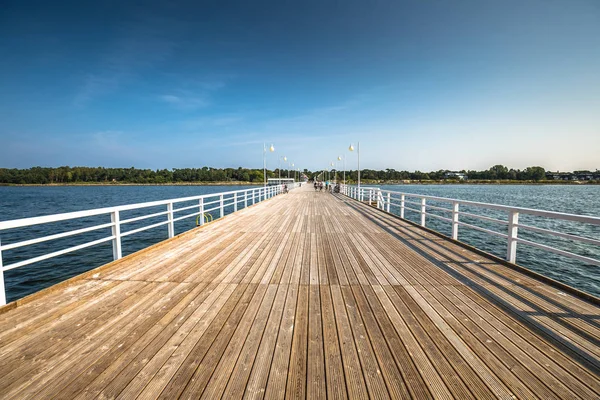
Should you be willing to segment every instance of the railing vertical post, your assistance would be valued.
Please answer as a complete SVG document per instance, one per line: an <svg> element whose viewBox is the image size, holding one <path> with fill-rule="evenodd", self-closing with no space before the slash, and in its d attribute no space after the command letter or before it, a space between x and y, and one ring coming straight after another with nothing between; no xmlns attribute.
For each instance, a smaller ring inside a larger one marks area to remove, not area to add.
<svg viewBox="0 0 600 400"><path fill-rule="evenodd" d="M173 207L173 203L171 202L167 204L168 216L168 237L170 238L174 237L174 223L173 219L174 219Z"/></svg>
<svg viewBox="0 0 600 400"><path fill-rule="evenodd" d="M234 192L234 212L237 212L238 208L238 203L237 192Z"/></svg>
<svg viewBox="0 0 600 400"><path fill-rule="evenodd" d="M403 194L401 194L400 209L400 217L403 218L404 218L405 210L405 195Z"/></svg>
<svg viewBox="0 0 600 400"><path fill-rule="evenodd" d="M427 199L423 198L421 200L421 207L420 211L421 217L421 226L425 227L426 215L426 200Z"/></svg>
<svg viewBox="0 0 600 400"><path fill-rule="evenodd" d="M379 209L383 209L384 205L383 204L381 190L379 189L377 189L376 198L377 196L377 208Z"/></svg>
<svg viewBox="0 0 600 400"><path fill-rule="evenodd" d="M1 240L0 243L0 306L5 305L6 303L6 294L5 289L4 274L2 257Z"/></svg>
<svg viewBox="0 0 600 400"><path fill-rule="evenodd" d="M200 225L204 225L204 202L204 198L200 198L199 201L200 220Z"/></svg>
<svg viewBox="0 0 600 400"><path fill-rule="evenodd" d="M220 218L223 218L224 214L224 199L223 194L220 194L219 198L220 210Z"/></svg>
<svg viewBox="0 0 600 400"><path fill-rule="evenodd" d="M248 190L245 190L244 193L244 208L247 208L248 206Z"/></svg>
<svg viewBox="0 0 600 400"><path fill-rule="evenodd" d="M387 195L387 201L386 210L389 214L390 211L391 199L391 193L388 192Z"/></svg>
<svg viewBox="0 0 600 400"><path fill-rule="evenodd" d="M516 263L516 255L517 243L518 227L519 213L515 211L510 211L508 218L508 230L507 251L507 255L506 259L512 263Z"/></svg>
<svg viewBox="0 0 600 400"><path fill-rule="evenodd" d="M117 260L122 258L121 234L120 227L120 215L118 210L114 210L116 211L111 212L111 221L114 225L111 228L112 235L115 238L112 240L113 252L113 260Z"/></svg>
<svg viewBox="0 0 600 400"><path fill-rule="evenodd" d="M458 235L459 207L459 203L457 202L453 202L452 215L452 237L454 240L458 240Z"/></svg>

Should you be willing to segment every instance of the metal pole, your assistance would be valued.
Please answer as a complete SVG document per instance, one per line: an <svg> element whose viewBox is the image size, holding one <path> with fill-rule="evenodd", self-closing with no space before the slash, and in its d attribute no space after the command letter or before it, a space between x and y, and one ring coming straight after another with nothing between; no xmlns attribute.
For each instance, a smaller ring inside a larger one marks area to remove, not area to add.
<svg viewBox="0 0 600 400"><path fill-rule="evenodd" d="M519 213L514 211L510 211L508 218L508 231L507 254L507 260L512 263L516 263L516 259L517 241L518 229Z"/></svg>
<svg viewBox="0 0 600 400"><path fill-rule="evenodd" d="M267 182L266 177L266 143L264 143L263 146L263 161L264 179L264 185L265 187Z"/></svg>
<svg viewBox="0 0 600 400"><path fill-rule="evenodd" d="M204 225L204 218L205 220L204 211L204 198L200 198L199 201L200 219L200 225Z"/></svg>
<svg viewBox="0 0 600 400"><path fill-rule="evenodd" d="M4 274L2 257L1 242L0 243L0 306L5 305L6 303L6 296L4 278Z"/></svg>
<svg viewBox="0 0 600 400"><path fill-rule="evenodd" d="M358 164L358 187L360 190L360 142L358 142L357 145Z"/></svg>
<svg viewBox="0 0 600 400"><path fill-rule="evenodd" d="M113 242L113 260L117 260L122 258L121 236L120 227L120 215L118 210L116 210L111 213L111 222L114 224L111 229L112 233L114 237Z"/></svg>
<svg viewBox="0 0 600 400"><path fill-rule="evenodd" d="M401 197L400 213L400 217L403 218L404 218L405 208L405 194L402 194Z"/></svg>
<svg viewBox="0 0 600 400"><path fill-rule="evenodd" d="M167 204L168 218L168 234L169 238L173 238L174 236L174 223L173 218L174 220L173 207L173 203L169 203Z"/></svg>
<svg viewBox="0 0 600 400"><path fill-rule="evenodd" d="M459 203L455 202L453 202L452 217L452 237L454 240L458 240L458 235L459 207Z"/></svg>

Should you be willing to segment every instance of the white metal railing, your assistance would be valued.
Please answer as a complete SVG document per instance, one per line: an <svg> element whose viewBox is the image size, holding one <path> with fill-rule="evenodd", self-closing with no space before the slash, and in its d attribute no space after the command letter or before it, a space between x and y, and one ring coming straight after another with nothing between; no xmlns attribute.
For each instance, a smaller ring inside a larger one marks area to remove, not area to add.
<svg viewBox="0 0 600 400"><path fill-rule="evenodd" d="M519 215L525 215L600 226L600 217L588 216L502 205L415 194L386 190L374 187L361 187L360 191L356 186L343 185L341 190L343 194L362 202L366 202L389 213L393 206L401 218L405 218L405 211L409 211L419 214L421 226L425 227L427 216L450 223L452 230L451 238L455 240L459 239L459 225L468 228L506 239L507 243L506 252L506 260L512 263L516 262L517 243L520 243L587 263L588 264L600 266L600 259L585 256L537 242L517 237L520 229L527 231L545 234L577 242L600 246L600 240L592 238L519 223ZM460 216L481 220L490 223L506 226L507 234L461 221ZM462 205L480 209L493 210L506 214L506 220L459 210ZM435 206L427 203L428 200L449 205L449 207ZM427 211L434 210L440 213L446 213L447 217Z"/></svg>
<svg viewBox="0 0 600 400"><path fill-rule="evenodd" d="M114 260L122 258L122 238L128 236L167 224L168 238L175 237L175 222L201 215L200 225L204 224L204 214L213 211L218 211L220 217L224 217L226 207L233 207L233 212L280 194L284 191L284 185L277 185L187 197L96 209L28 218L5 221L0 221L0 234L11 230L44 224L77 220L82 218L100 216L110 216L110 222L21 241L3 245L0 239L0 305L6 304L6 296L4 278L4 272L103 243L112 241L113 255ZM32 245L100 230L111 228L111 234L105 237L27 259L7 265L3 265L3 252ZM166 215L166 220L123 232L121 228L126 224ZM126 211L147 209L158 206L165 206L166 210L125 219L122 219L122 212ZM198 201L196 204L175 208L175 204ZM296 187L295 183L288 186L288 191ZM184 215L179 215L182 211L193 211Z"/></svg>

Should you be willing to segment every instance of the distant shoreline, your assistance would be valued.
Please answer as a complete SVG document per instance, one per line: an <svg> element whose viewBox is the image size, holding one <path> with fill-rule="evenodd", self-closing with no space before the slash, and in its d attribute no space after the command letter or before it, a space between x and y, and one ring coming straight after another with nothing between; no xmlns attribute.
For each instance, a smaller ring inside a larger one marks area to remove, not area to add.
<svg viewBox="0 0 600 400"><path fill-rule="evenodd" d="M138 183L100 182L96 182L86 183L82 182L78 183L60 183L38 184L14 184L0 183L0 186L25 187L52 187L75 186L262 186L263 182L258 183L248 182L242 182L237 181L233 182L182 182L160 183Z"/></svg>
<svg viewBox="0 0 600 400"><path fill-rule="evenodd" d="M361 184L366 185L406 185L410 186L417 185L496 185L600 185L600 181L557 181L553 180L537 181L504 181L500 180L490 181L479 180L465 181L386 181L361 180ZM262 186L263 182L257 183L253 182L227 181L222 182L181 182L159 183L131 183L109 182L93 182L87 183L83 182L75 183L24 184L16 184L0 183L0 186L13 187L39 187L94 186ZM348 184L356 184L356 182L348 181Z"/></svg>

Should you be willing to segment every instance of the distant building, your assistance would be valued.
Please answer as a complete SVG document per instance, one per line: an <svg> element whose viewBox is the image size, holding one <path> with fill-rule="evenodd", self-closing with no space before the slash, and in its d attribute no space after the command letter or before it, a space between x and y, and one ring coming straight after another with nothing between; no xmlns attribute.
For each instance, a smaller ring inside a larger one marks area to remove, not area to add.
<svg viewBox="0 0 600 400"><path fill-rule="evenodd" d="M463 180L467 179L467 177L464 173L456 171L447 171L444 173L444 177L447 179L454 179Z"/></svg>
<svg viewBox="0 0 600 400"><path fill-rule="evenodd" d="M585 181L600 180L600 171L593 172L589 171L563 172L555 171L557 172L546 171L546 179L550 180L577 181Z"/></svg>

